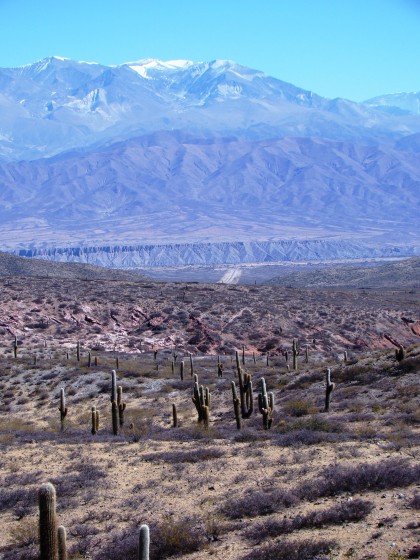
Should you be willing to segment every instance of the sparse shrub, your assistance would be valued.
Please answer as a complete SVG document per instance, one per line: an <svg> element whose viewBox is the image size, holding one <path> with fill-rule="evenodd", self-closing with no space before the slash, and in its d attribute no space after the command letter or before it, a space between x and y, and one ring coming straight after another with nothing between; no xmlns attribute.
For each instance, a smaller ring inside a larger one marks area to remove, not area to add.
<svg viewBox="0 0 420 560"><path fill-rule="evenodd" d="M170 451L152 454L146 454L141 458L146 461L161 461L167 463L199 463L208 460L217 459L224 456L224 451L214 447L200 447L187 451Z"/></svg>
<svg viewBox="0 0 420 560"><path fill-rule="evenodd" d="M307 401L303 399L292 399L294 400L287 401L284 406L284 410L291 416L299 417L303 416L317 412L317 408Z"/></svg>
<svg viewBox="0 0 420 560"><path fill-rule="evenodd" d="M324 432L339 433L343 432L343 426L339 422L335 421L334 422L322 416L318 415L307 418L302 418L289 422L285 422L278 424L277 428L280 433L286 433L298 430L307 430Z"/></svg>
<svg viewBox="0 0 420 560"><path fill-rule="evenodd" d="M372 502L358 499L337 504L327 509L314 511L302 516L297 516L291 519L287 519L279 520L269 519L261 523L254 525L246 532L246 536L252 540L259 541L266 537L274 538L280 535L303 529L319 528L325 525L338 525L347 522L356 522L365 518L372 510L373 506Z"/></svg>
<svg viewBox="0 0 420 560"><path fill-rule="evenodd" d="M324 442L332 442L343 441L347 437L338 433L331 433L320 431L316 431L309 429L301 429L277 436L275 440L278 445L289 447L294 447L302 445L315 445Z"/></svg>
<svg viewBox="0 0 420 560"><path fill-rule="evenodd" d="M5 489L0 489L0 512L10 508L15 507L20 507L31 508L35 506L37 502L37 498L36 493L29 489L24 488L12 489Z"/></svg>
<svg viewBox="0 0 420 560"><path fill-rule="evenodd" d="M32 518L22 520L18 521L15 525L10 528L9 533L11 544L19 548L26 546L38 544L39 536L39 524L38 519Z"/></svg>
<svg viewBox="0 0 420 560"><path fill-rule="evenodd" d="M300 496L305 499L312 499L327 496L332 496L344 492L351 492L351 493L407 486L417 481L420 475L420 465L412 465L406 460L398 458L385 462L372 464L366 463L354 466L332 465L324 469L320 477L309 482L304 483L297 491Z"/></svg>
<svg viewBox="0 0 420 560"><path fill-rule="evenodd" d="M196 526L196 519L185 517L177 520L169 518L150 529L153 536L151 540L151 560L158 560L181 554L187 554L199 550L203 542L203 534L202 529Z"/></svg>
<svg viewBox="0 0 420 560"><path fill-rule="evenodd" d="M300 499L292 491L276 489L270 492L258 491L250 492L240 498L227 500L220 510L231 519L236 519L244 517L254 517L260 515L267 515L283 509L291 507L297 503Z"/></svg>
<svg viewBox="0 0 420 560"><path fill-rule="evenodd" d="M243 560L329 560L325 555L329 554L336 545L335 541L316 541L312 540L294 541L282 541L277 543L269 544L253 551L243 557Z"/></svg>
<svg viewBox="0 0 420 560"><path fill-rule="evenodd" d="M186 517L179 519L168 518L159 523L150 525L150 560L162 560L176 555L187 554L199 550L203 543L203 532L202 528L197 526L197 520ZM133 524L131 527L116 535L114 537L109 545L95 556L95 560L113 560L117 559L132 560L137 560L139 526Z"/></svg>

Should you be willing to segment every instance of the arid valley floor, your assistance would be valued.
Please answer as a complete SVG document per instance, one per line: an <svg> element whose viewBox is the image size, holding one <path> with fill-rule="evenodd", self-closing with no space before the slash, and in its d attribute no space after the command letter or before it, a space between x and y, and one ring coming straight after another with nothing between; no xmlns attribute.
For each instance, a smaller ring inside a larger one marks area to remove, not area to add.
<svg viewBox="0 0 420 560"><path fill-rule="evenodd" d="M39 557L37 491L42 482L51 481L56 487L59 522L68 530L69 559L135 560L139 525L150 524L152 559L175 558L202 560L211 557L223 560L308 560L312 559L397 560L420 557L418 520L420 470L418 453L420 342L419 284L398 282L379 287L306 288L274 285L232 285L153 281L143 278L82 276L39 275L0 275L0 449L0 557L6 560L33 560ZM252 376L254 411L237 430L232 399L231 381L238 385L236 350L242 371ZM119 434L113 436L111 418L111 372L115 369L126 407ZM193 401L194 373L211 394L209 427L198 421ZM274 398L272 427L265 430L257 402L262 377ZM334 384L329 411L325 413L326 373L329 367ZM60 391L63 387L69 412L60 426ZM91 407L99 411L99 433L91 434ZM293 365L292 341L298 344L297 368ZM172 405L177 407L178 426L173 428ZM395 350L404 346L404 355L397 360ZM223 377L218 376L218 359L223 366Z"/></svg>

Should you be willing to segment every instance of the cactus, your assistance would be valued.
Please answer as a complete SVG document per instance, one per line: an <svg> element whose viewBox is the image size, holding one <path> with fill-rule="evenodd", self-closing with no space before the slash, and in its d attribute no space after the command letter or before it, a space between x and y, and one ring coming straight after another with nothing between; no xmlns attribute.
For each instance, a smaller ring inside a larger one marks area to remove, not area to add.
<svg viewBox="0 0 420 560"><path fill-rule="evenodd" d="M238 351L235 351L235 357L236 363L236 367L239 372L240 369L240 364L239 355Z"/></svg>
<svg viewBox="0 0 420 560"><path fill-rule="evenodd" d="M247 373L242 373L240 366L238 369L239 391L240 400L241 408L241 414L243 419L249 418L252 414L253 410L253 391L252 384L251 375Z"/></svg>
<svg viewBox="0 0 420 560"><path fill-rule="evenodd" d="M189 354L190 364L190 372L192 378L194 375L194 370L192 354Z"/></svg>
<svg viewBox="0 0 420 560"><path fill-rule="evenodd" d="M264 429L270 429L272 425L272 416L274 409L274 394L271 392L267 394L265 379L261 377L261 389L258 395L258 400L259 410L263 417L263 425Z"/></svg>
<svg viewBox="0 0 420 560"><path fill-rule="evenodd" d="M192 399L197 411L198 415L198 421L200 424L202 421L207 428L209 423L210 403L211 401L210 393L209 389L199 385L197 375L194 375L194 384L193 395Z"/></svg>
<svg viewBox="0 0 420 560"><path fill-rule="evenodd" d="M222 364L219 360L218 362L217 371L219 379L223 377L223 372L224 368L223 363Z"/></svg>
<svg viewBox="0 0 420 560"><path fill-rule="evenodd" d="M297 341L294 338L293 340L292 348L293 362L293 369L296 370L298 369L298 360L299 350Z"/></svg>
<svg viewBox="0 0 420 560"><path fill-rule="evenodd" d="M91 431L92 435L94 435L98 432L99 428L99 412L94 405L93 407L92 405L91 414L91 425L92 423Z"/></svg>
<svg viewBox="0 0 420 560"><path fill-rule="evenodd" d="M116 368L118 371L119 367L119 357L117 356L115 360L116 364Z"/></svg>
<svg viewBox="0 0 420 560"><path fill-rule="evenodd" d="M65 396L64 389L63 387L60 391L60 405L59 409L60 413L61 431L64 431L64 421L67 414L68 409L67 409L65 401Z"/></svg>
<svg viewBox="0 0 420 560"><path fill-rule="evenodd" d="M171 361L171 370L173 376L175 372L175 362L173 358Z"/></svg>
<svg viewBox="0 0 420 560"><path fill-rule="evenodd" d="M68 560L67 549L67 539L66 530L64 526L59 526L58 529L58 559L61 560Z"/></svg>
<svg viewBox="0 0 420 560"><path fill-rule="evenodd" d="M286 365L288 365L288 363L289 355L287 349L284 353L284 354Z"/></svg>
<svg viewBox="0 0 420 560"><path fill-rule="evenodd" d="M343 356L344 363L345 362L349 361L348 360L348 358L347 351L344 351Z"/></svg>
<svg viewBox="0 0 420 560"><path fill-rule="evenodd" d="M58 537L56 511L56 492L54 487L51 483L47 483L40 486L38 494L39 512L40 557L40 560L58 560Z"/></svg>
<svg viewBox="0 0 420 560"><path fill-rule="evenodd" d="M111 399L110 397L111 402L116 401L117 401L117 388L116 371L114 370L112 370L111 387Z"/></svg>
<svg viewBox="0 0 420 560"><path fill-rule="evenodd" d="M175 403L172 404L172 409L173 425L171 425L175 428L178 427L178 421L177 412L177 408Z"/></svg>
<svg viewBox="0 0 420 560"><path fill-rule="evenodd" d="M87 367L90 368L91 366L91 353L89 350L88 354L88 358Z"/></svg>
<svg viewBox="0 0 420 560"><path fill-rule="evenodd" d="M149 528L147 524L143 524L140 528L139 537L138 560L149 560L150 536Z"/></svg>
<svg viewBox="0 0 420 560"><path fill-rule="evenodd" d="M405 350L402 345L399 348L395 350L395 356L397 361L399 362L405 359Z"/></svg>
<svg viewBox="0 0 420 560"><path fill-rule="evenodd" d="M240 405L240 401L237 395L236 386L234 381L232 381L231 384L233 401L234 409L235 416L237 429L240 430L241 428L241 422Z"/></svg>
<svg viewBox="0 0 420 560"><path fill-rule="evenodd" d="M123 400L122 391L122 386L118 386L117 402L118 408L119 419L119 423L121 427L124 425L124 412L126 408L126 404Z"/></svg>
<svg viewBox="0 0 420 560"><path fill-rule="evenodd" d="M180 364L180 379L183 380L184 378L184 361L181 361Z"/></svg>
<svg viewBox="0 0 420 560"><path fill-rule="evenodd" d="M76 355L77 361L80 361L80 343L78 340L76 350Z"/></svg>
<svg viewBox="0 0 420 560"><path fill-rule="evenodd" d="M245 347L243 344L242 349L242 364L245 365Z"/></svg>
<svg viewBox="0 0 420 560"><path fill-rule="evenodd" d="M112 401L112 426L114 436L119 434L119 414L118 405L116 401Z"/></svg>
<svg viewBox="0 0 420 560"><path fill-rule="evenodd" d="M15 336L15 339L13 345L14 358L16 359L17 357L18 343L17 336Z"/></svg>
<svg viewBox="0 0 420 560"><path fill-rule="evenodd" d="M331 394L335 387L335 383L332 383L330 378L331 372L330 373L330 368L327 369L326 380L326 387L325 408L325 412L328 412L330 404Z"/></svg>
<svg viewBox="0 0 420 560"><path fill-rule="evenodd" d="M306 345L305 350L305 363L308 363L309 359L309 349L308 345Z"/></svg>

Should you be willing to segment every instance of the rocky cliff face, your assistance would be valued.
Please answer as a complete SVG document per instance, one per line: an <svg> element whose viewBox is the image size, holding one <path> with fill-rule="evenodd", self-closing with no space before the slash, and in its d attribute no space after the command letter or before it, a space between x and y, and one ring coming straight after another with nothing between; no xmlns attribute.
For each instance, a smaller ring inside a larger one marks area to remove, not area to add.
<svg viewBox="0 0 420 560"><path fill-rule="evenodd" d="M262 262L340 259L406 256L420 254L419 248L414 247L407 249L395 246L379 249L360 243L341 240L309 240L311 241L243 242L201 243L186 244L138 245L42 249L22 250L16 252L21 256L41 258L54 261L73 262L80 262L110 267L147 267L197 265L210 265L222 263L228 264Z"/></svg>

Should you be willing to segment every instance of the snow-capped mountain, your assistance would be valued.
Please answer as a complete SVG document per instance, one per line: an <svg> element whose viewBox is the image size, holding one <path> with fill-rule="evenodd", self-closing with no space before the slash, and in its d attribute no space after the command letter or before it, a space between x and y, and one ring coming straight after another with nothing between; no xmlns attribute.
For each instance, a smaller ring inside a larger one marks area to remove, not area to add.
<svg viewBox="0 0 420 560"><path fill-rule="evenodd" d="M420 92L402 92L404 93L389 94L375 97L364 102L364 105L370 108L381 110L389 114L400 116L409 114L420 115Z"/></svg>
<svg viewBox="0 0 420 560"><path fill-rule="evenodd" d="M94 254L96 264L137 265L146 259L149 264L204 263L257 259L335 257L416 254L419 245L420 117L413 109L416 98L384 96L363 104L341 99L330 100L226 59L211 62L140 60L113 67L52 57L21 68L0 69L0 249L21 250L55 259L88 260Z"/></svg>
<svg viewBox="0 0 420 560"><path fill-rule="evenodd" d="M97 146L159 130L183 129L201 136L232 136L256 140L286 136L322 137L332 139L362 139L366 142L395 139L402 135L420 132L420 116L410 114L394 116L363 105L342 99L330 100L262 73L229 61L206 62L141 60L113 67L52 57L21 68L0 69L0 160L7 161L51 156L70 149Z"/></svg>

